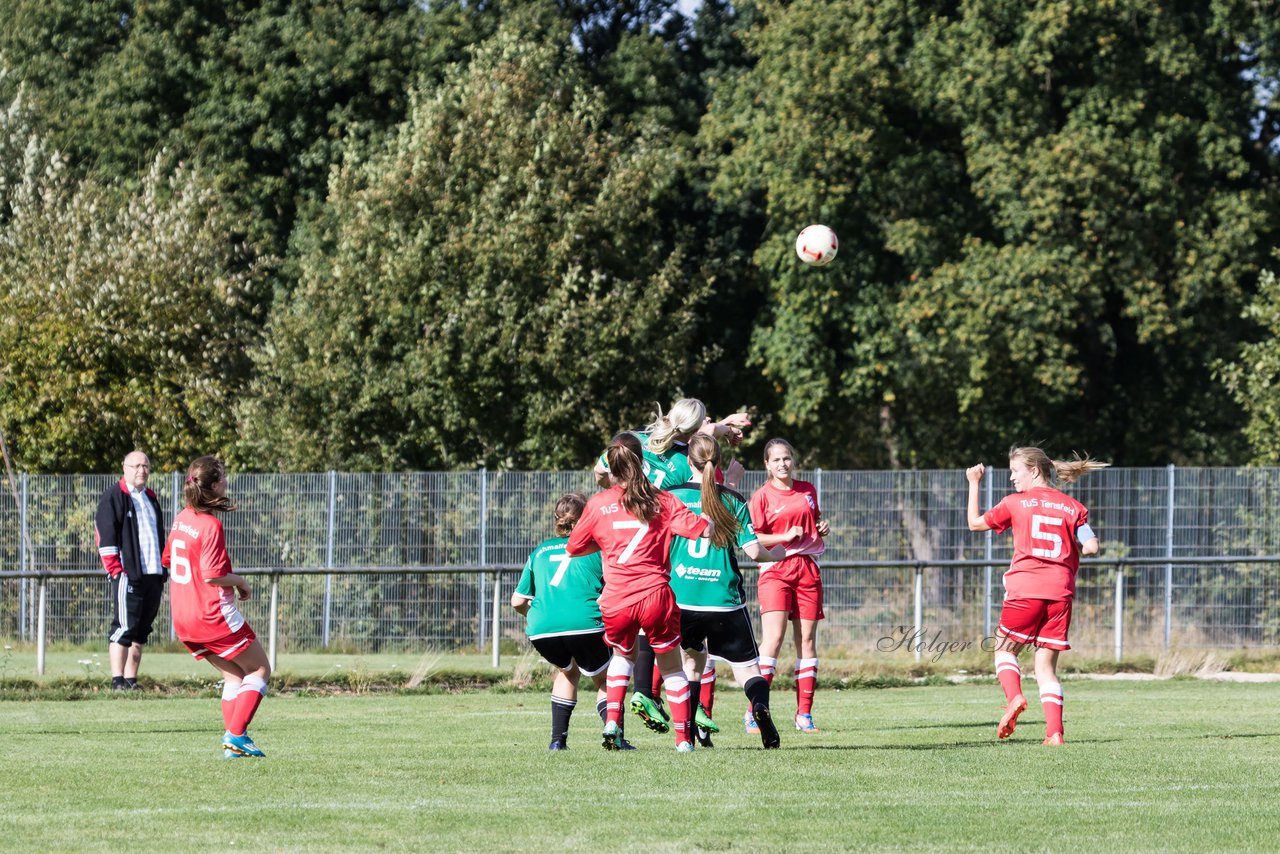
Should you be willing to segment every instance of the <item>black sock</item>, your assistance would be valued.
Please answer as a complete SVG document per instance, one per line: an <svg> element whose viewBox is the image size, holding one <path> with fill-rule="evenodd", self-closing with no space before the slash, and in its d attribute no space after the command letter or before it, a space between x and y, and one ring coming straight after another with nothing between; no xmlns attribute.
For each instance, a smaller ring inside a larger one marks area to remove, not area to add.
<svg viewBox="0 0 1280 854"><path fill-rule="evenodd" d="M123 676L112 676L112 688L122 688L126 687L126 681Z"/></svg>
<svg viewBox="0 0 1280 854"><path fill-rule="evenodd" d="M131 688L136 688L138 685L138 680L135 678L125 678L124 681L127 686Z"/></svg>
<svg viewBox="0 0 1280 854"><path fill-rule="evenodd" d="M654 690L652 674L655 662L655 656L651 646L645 637L641 636L638 640L636 657L633 671L636 688L639 692L652 699L658 698Z"/></svg>
<svg viewBox="0 0 1280 854"><path fill-rule="evenodd" d="M552 714L551 737L553 741L567 742L570 719L577 701L560 698L553 695L551 699Z"/></svg>
<svg viewBox="0 0 1280 854"><path fill-rule="evenodd" d="M750 677L743 687L745 693L749 701L753 708L758 704L768 707L770 691L769 683L763 677Z"/></svg>

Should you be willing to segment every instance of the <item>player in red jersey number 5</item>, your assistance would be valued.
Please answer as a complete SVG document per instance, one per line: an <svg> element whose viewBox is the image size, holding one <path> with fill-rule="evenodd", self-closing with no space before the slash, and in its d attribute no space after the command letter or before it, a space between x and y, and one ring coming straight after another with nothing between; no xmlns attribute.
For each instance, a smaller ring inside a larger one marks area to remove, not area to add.
<svg viewBox="0 0 1280 854"><path fill-rule="evenodd" d="M222 743L225 758L263 757L246 730L266 692L270 670L269 659L236 605L236 595L245 600L252 595L247 581L232 571L221 518L214 514L236 509L227 496L228 483L223 463L215 457L203 456L190 463L184 485L185 508L176 516L163 551L162 563L170 571L170 598L175 633L197 660L206 660L223 675L222 713L225 731Z"/></svg>
<svg viewBox="0 0 1280 854"><path fill-rule="evenodd" d="M1068 637L1079 557L1098 553L1100 543L1089 524L1089 512L1083 504L1051 486L1055 480L1069 484L1085 474L1109 465L1086 458L1069 461L1052 461L1042 449L1016 446L1009 453L1010 480L1015 491L985 513L980 512L978 491L986 469L980 464L966 469L968 488L967 517L971 532L1013 530L1014 551L1010 567L1004 574L1005 597L997 629L996 674L1008 702L997 728L997 738L1006 739L1013 733L1018 717L1029 705L1022 693L1018 654L1027 645L1035 646L1034 665L1046 722L1045 745L1062 745L1064 736L1062 686L1055 670L1059 653L1070 648Z"/></svg>
<svg viewBox="0 0 1280 854"><path fill-rule="evenodd" d="M602 551L604 590L598 602L605 629L605 642L616 651L609 664L606 683L607 719L603 734L603 747L611 750L620 749L623 704L634 664L638 631L643 629L652 647L663 678L676 736L677 751L692 752L690 686L682 668L680 652L680 612L670 585L670 547L673 534L694 539L714 533L713 521L695 514L670 493L656 489L644 475L638 441L630 434L620 434L612 440L606 452L611 487L591 498L569 537L566 550L571 557Z"/></svg>

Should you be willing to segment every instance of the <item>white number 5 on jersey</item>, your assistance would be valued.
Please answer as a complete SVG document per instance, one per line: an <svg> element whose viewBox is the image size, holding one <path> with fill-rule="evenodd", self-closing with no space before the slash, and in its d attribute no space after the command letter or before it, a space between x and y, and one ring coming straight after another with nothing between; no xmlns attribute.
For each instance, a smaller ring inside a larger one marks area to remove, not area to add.
<svg viewBox="0 0 1280 854"><path fill-rule="evenodd" d="M1045 526L1061 528L1063 524L1063 519L1038 515L1031 515L1031 535L1033 542L1046 543L1051 544L1051 548L1033 545L1032 552L1034 557L1057 558L1062 554L1063 541L1060 533L1045 530Z"/></svg>

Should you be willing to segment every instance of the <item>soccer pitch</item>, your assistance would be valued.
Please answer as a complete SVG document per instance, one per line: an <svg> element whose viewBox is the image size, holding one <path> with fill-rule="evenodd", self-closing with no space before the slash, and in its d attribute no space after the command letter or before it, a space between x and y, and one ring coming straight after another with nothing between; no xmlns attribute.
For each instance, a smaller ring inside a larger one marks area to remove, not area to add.
<svg viewBox="0 0 1280 854"><path fill-rule="evenodd" d="M766 752L741 730L742 694L722 680L715 710L725 729L712 749L679 756L670 737L646 732L630 717L627 734L641 749L619 754L600 750L598 719L585 701L575 714L568 753L548 753L549 698L543 693L472 693L453 695L268 696L253 730L266 760L224 760L216 747L221 731L217 701L126 696L78 702L0 702L5 798L0 817L0 847L16 850L240 851L459 850L1027 850L1273 850L1280 839L1280 720L1276 685L1211 683L1182 679L1162 682L1067 682L1067 746L1043 748L1039 704L1034 702L1010 742L994 740L1002 694L995 684L847 691L819 690L814 716L824 732L809 737L784 729L782 750ZM795 705L790 692L778 690L774 701L782 721Z"/></svg>

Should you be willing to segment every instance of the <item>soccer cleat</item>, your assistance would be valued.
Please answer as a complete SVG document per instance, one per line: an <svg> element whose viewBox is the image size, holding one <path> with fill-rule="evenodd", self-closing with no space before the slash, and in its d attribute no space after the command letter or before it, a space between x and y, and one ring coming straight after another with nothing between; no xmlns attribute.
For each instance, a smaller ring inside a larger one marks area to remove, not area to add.
<svg viewBox="0 0 1280 854"><path fill-rule="evenodd" d="M696 738L698 746L704 748L710 748L714 747L711 737L711 731L702 727L696 727Z"/></svg>
<svg viewBox="0 0 1280 854"><path fill-rule="evenodd" d="M566 743L561 740L553 740L549 746L549 751L563 751L568 749Z"/></svg>
<svg viewBox="0 0 1280 854"><path fill-rule="evenodd" d="M622 749L621 744L623 740L621 730L616 722L610 721L604 725L602 736L602 747L606 750L614 751Z"/></svg>
<svg viewBox="0 0 1280 854"><path fill-rule="evenodd" d="M751 711L749 711L744 714L744 729L747 734L756 735L761 734L761 731Z"/></svg>
<svg viewBox="0 0 1280 854"><path fill-rule="evenodd" d="M238 753L233 750L229 748L223 748L223 759L229 759L242 758L243 754Z"/></svg>
<svg viewBox="0 0 1280 854"><path fill-rule="evenodd" d="M795 725L797 730L806 733L819 733L820 729L814 724L811 713L795 715Z"/></svg>
<svg viewBox="0 0 1280 854"><path fill-rule="evenodd" d="M696 706L694 719L697 727L704 729L712 733L717 733L721 730L701 703Z"/></svg>
<svg viewBox="0 0 1280 854"><path fill-rule="evenodd" d="M676 749L677 753L692 753L695 749L693 743L687 741L683 741L677 744Z"/></svg>
<svg viewBox="0 0 1280 854"><path fill-rule="evenodd" d="M631 743L624 738L620 736L618 742L617 750L628 751L637 750L636 746Z"/></svg>
<svg viewBox="0 0 1280 854"><path fill-rule="evenodd" d="M1063 733L1055 733L1046 737L1042 744L1048 746L1062 746L1064 743Z"/></svg>
<svg viewBox="0 0 1280 854"><path fill-rule="evenodd" d="M761 703L757 703L753 708L753 716L757 725L764 749L774 749L780 747L780 735L773 721L769 707Z"/></svg>
<svg viewBox="0 0 1280 854"><path fill-rule="evenodd" d="M653 699L636 690L630 701L630 709L642 719L647 727L653 731L660 733L667 733L670 729L670 720L662 706Z"/></svg>
<svg viewBox="0 0 1280 854"><path fill-rule="evenodd" d="M1018 716L1027 709L1028 703L1024 695L1018 694L1009 702L997 727L997 737L1002 740L1010 737L1015 729Z"/></svg>
<svg viewBox="0 0 1280 854"><path fill-rule="evenodd" d="M223 750L230 750L243 756L258 757L266 757L264 753L253 743L247 732L239 736L232 735L228 730L224 735L222 742Z"/></svg>

